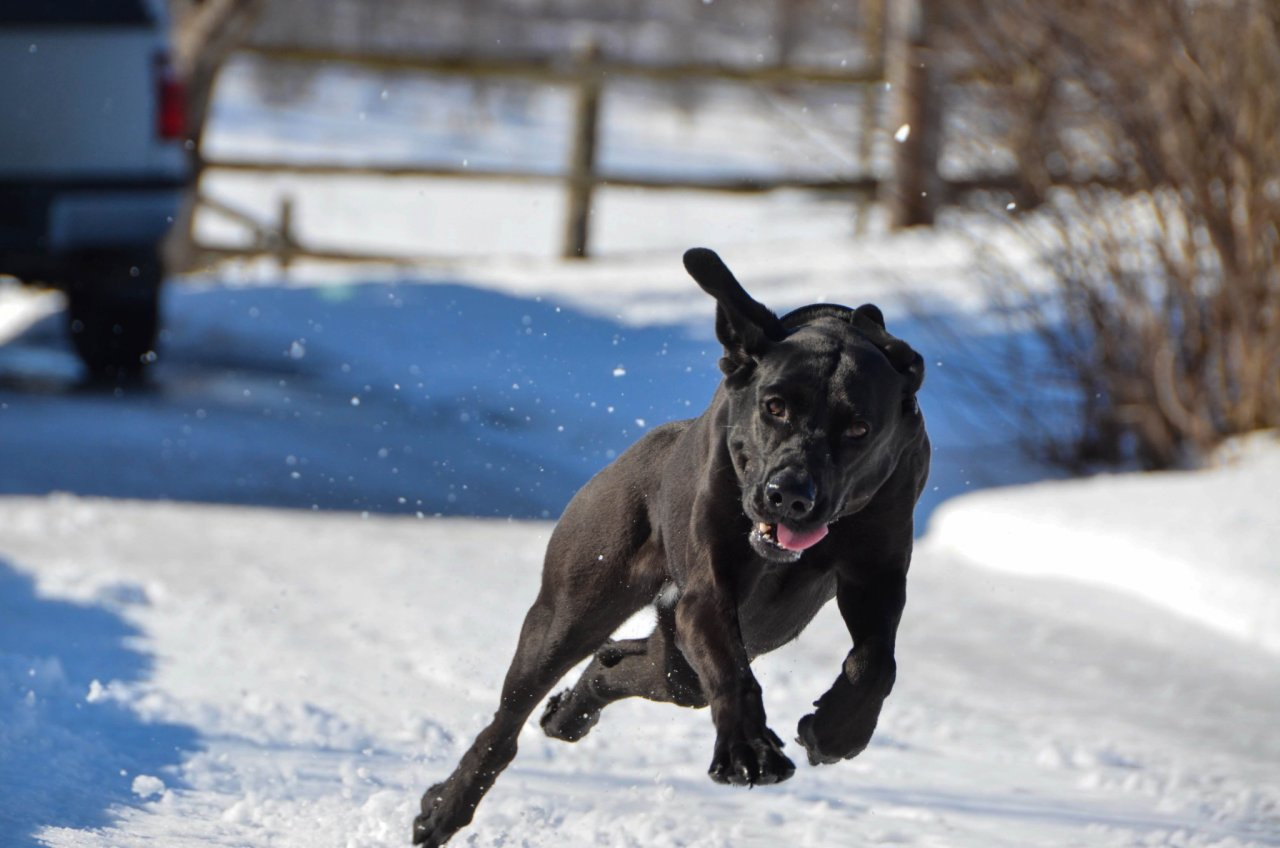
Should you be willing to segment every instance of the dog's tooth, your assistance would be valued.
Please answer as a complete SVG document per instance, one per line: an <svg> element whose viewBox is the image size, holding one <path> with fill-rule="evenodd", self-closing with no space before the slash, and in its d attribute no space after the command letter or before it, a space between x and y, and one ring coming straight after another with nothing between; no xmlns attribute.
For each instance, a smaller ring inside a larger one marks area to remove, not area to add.
<svg viewBox="0 0 1280 848"><path fill-rule="evenodd" d="M759 532L767 535L769 532L770 525L765 522L760 522L758 526Z"/></svg>

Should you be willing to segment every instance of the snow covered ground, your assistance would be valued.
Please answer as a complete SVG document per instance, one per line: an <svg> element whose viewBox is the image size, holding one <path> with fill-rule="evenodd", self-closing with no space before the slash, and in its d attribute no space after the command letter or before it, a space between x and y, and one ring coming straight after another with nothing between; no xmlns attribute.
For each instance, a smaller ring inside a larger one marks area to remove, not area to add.
<svg viewBox="0 0 1280 848"><path fill-rule="evenodd" d="M815 300L881 303L893 329L923 351L930 367L921 399L936 449L899 645L899 679L871 748L850 763L801 770L784 785L747 791L716 786L704 776L713 737L707 713L639 702L613 705L590 737L571 747L526 730L520 754L455 844L478 846L1227 846L1280 845L1280 630L1280 523L1274 520L1280 445L1259 435L1206 471L1062 481L1018 454L1011 419L972 379L988 346L1008 342L985 320L968 240L944 233L837 238L832 208L782 200L728 220L710 203L692 217L635 217L642 250L579 266L527 259L474 259L447 272L301 268L288 278L255 266L171 289L162 357L151 388L112 393L84 386L60 330L57 298L0 287L0 846L376 846L404 844L421 790L447 773L488 716L537 578L552 520L577 485L649 427L702 409L717 379L710 301L685 277L678 258L685 239L719 246L751 291L779 310ZM849 637L830 608L796 642L757 663L770 719L784 739L838 670ZM409 227L360 205L346 227Z"/></svg>
<svg viewBox="0 0 1280 848"><path fill-rule="evenodd" d="M491 711L520 617L534 593L549 523L447 516L556 514L561 497L646 427L704 404L715 378L709 301L680 274L674 255L665 262L482 269L464 280L203 284L172 291L167 353L152 390L120 397L82 388L44 299L6 291L11 339L0 350L0 544L0 823L4 845L381 845L402 843L420 790L447 772ZM784 786L746 792L717 787L704 777L712 736L707 714L640 702L615 705L590 737L572 748L527 731L520 756L458 841L461 845L1280 845L1280 687L1275 625L1280 528L1271 517L1280 448L1263 436L1216 470L964 491L1045 476L1014 452L998 417L984 424L949 353L929 348L891 287L936 282L936 263L956 259L936 236L933 252L906 241L894 276L877 277L875 251L834 245L728 256L759 296L784 309L812 296L886 303L891 324L930 354L924 405L938 445L934 473L899 651L900 679L872 748L849 764L801 771ZM784 737L837 670L848 637L830 609L797 642L758 663L771 718ZM859 278L854 296L840 296L839 279Z"/></svg>
<svg viewBox="0 0 1280 848"><path fill-rule="evenodd" d="M519 618L534 592L548 524L460 519L414 519L60 497L6 501L0 519L3 540L0 699L0 823L8 845L382 845L403 843L419 791L447 772L491 710ZM639 702L615 705L585 741L570 747L527 729L520 755L459 841L462 845L955 845L1276 845L1280 816L1277 657L1139 601L1059 579L1031 579L979 570L926 539L915 565L899 650L900 679L872 747L857 760L830 768L803 768L787 784L766 790L730 791L704 778L712 733L705 713ZM784 735L830 681L848 640L837 617L826 613L796 643L758 663L770 716Z"/></svg>

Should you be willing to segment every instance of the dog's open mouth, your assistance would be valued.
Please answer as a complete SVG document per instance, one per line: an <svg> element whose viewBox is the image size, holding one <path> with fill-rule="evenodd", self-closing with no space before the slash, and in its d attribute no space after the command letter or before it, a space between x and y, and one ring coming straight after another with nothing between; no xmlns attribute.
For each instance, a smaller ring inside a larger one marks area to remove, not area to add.
<svg viewBox="0 0 1280 848"><path fill-rule="evenodd" d="M752 529L749 539L757 551L768 558L779 561L793 562L799 559L803 551L817 544L828 534L828 527L823 525L808 531L795 531L782 524L772 524L759 521Z"/></svg>

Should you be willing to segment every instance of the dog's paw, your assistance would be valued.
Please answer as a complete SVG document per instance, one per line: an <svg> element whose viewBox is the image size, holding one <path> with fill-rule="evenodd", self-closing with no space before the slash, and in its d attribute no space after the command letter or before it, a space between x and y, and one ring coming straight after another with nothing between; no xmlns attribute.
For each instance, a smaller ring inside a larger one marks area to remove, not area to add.
<svg viewBox="0 0 1280 848"><path fill-rule="evenodd" d="M848 721L833 729L827 721L823 734L819 733L817 714L807 714L798 723L796 741L805 748L810 765L830 765L856 756L868 747L876 725L874 718L869 721Z"/></svg>
<svg viewBox="0 0 1280 848"><path fill-rule="evenodd" d="M812 766L833 764L841 761L844 757L832 755L823 751L814 729L815 718L814 714L808 714L801 719L798 725L796 741L805 749L809 763Z"/></svg>
<svg viewBox="0 0 1280 848"><path fill-rule="evenodd" d="M444 794L446 789L446 783L438 783L430 787L424 794L421 801L421 812L413 821L412 844L429 848L438 848L446 843L457 829L456 827L449 827L443 819Z"/></svg>
<svg viewBox="0 0 1280 848"><path fill-rule="evenodd" d="M437 826L430 814L423 813L415 817L412 836L412 844L416 846L424 846L424 848L440 848L449 837L441 835Z"/></svg>
<svg viewBox="0 0 1280 848"><path fill-rule="evenodd" d="M766 730L767 736L762 738L740 740L717 746L708 774L717 783L741 786L768 785L782 782L791 777L795 770L795 765L781 750L783 743L771 730Z"/></svg>
<svg viewBox="0 0 1280 848"><path fill-rule="evenodd" d="M572 704L572 690L566 690L549 698L540 720L540 724L547 736L569 742L575 742L586 736L598 722L600 717L600 710L583 710L575 708Z"/></svg>

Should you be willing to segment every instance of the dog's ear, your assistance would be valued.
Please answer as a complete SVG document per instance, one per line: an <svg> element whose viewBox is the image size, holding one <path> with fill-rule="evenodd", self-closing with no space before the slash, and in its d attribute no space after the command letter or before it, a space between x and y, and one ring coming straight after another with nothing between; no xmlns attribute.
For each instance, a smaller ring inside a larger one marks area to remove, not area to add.
<svg viewBox="0 0 1280 848"><path fill-rule="evenodd" d="M868 303L860 306L854 311L855 320L859 317L868 319L878 326L881 330L885 330L886 326L882 311L878 307L873 304Z"/></svg>
<svg viewBox="0 0 1280 848"><path fill-rule="evenodd" d="M907 394L910 399L922 385L924 374L924 358L905 342L888 333L882 311L873 304L864 304L853 311L851 321L886 357L895 369L908 378Z"/></svg>
<svg viewBox="0 0 1280 848"><path fill-rule="evenodd" d="M692 248L683 255L684 267L702 289L717 300L716 335L726 351L719 363L720 369L728 377L747 372L767 351L772 344L785 338L786 331L778 317L748 294L716 253L708 248Z"/></svg>
<svg viewBox="0 0 1280 848"><path fill-rule="evenodd" d="M907 390L909 396L914 396L919 390L923 382L925 366L923 357L905 342L894 337L890 337L890 341L881 349L894 367L909 379Z"/></svg>

